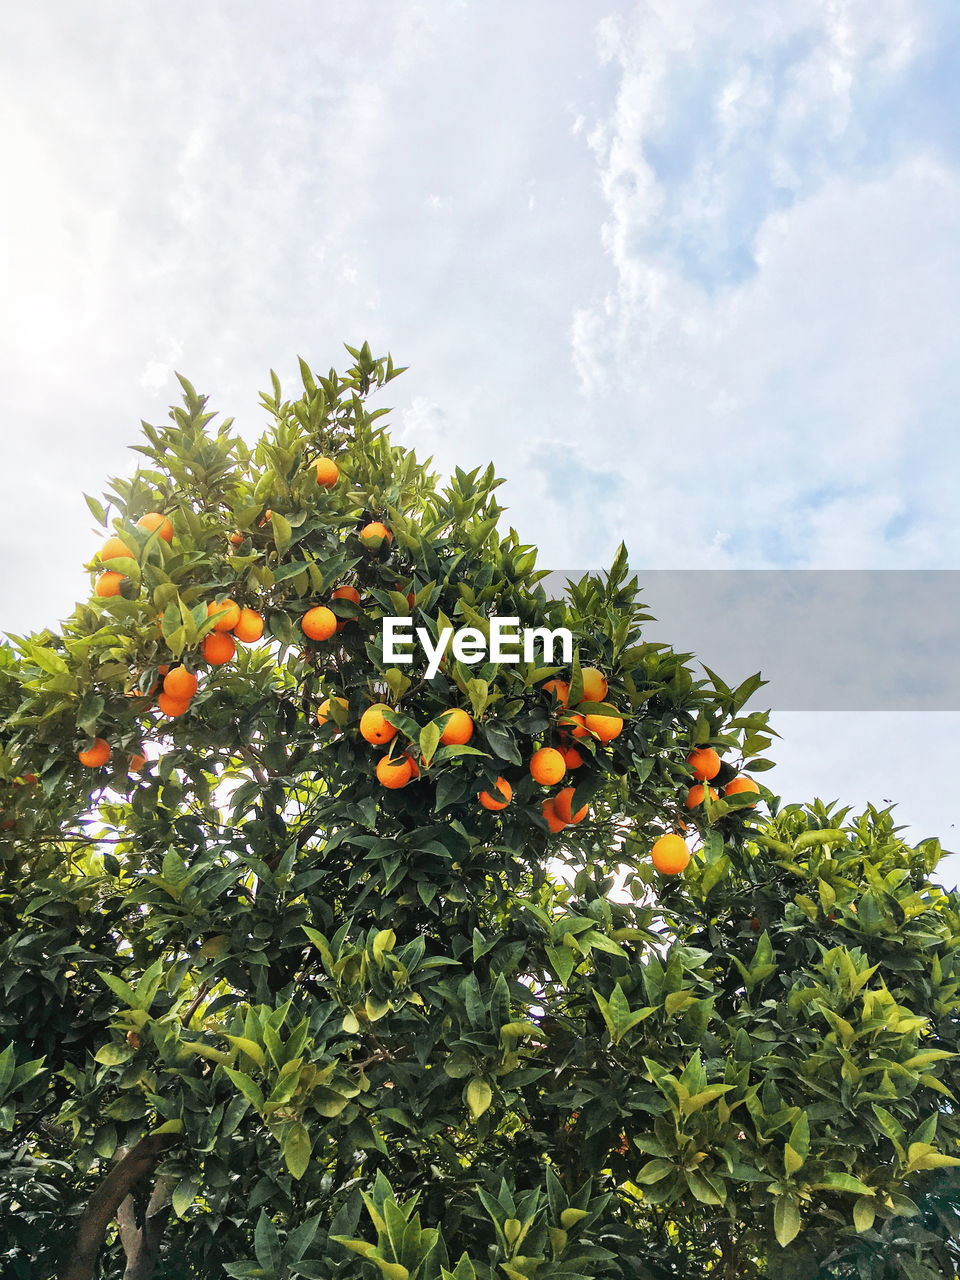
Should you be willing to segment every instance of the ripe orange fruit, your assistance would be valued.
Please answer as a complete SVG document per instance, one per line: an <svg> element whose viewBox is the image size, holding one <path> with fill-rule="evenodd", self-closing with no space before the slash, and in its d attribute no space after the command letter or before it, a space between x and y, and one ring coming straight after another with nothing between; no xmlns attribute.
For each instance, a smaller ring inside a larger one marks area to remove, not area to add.
<svg viewBox="0 0 960 1280"><path fill-rule="evenodd" d="M96 767L106 764L111 754L111 749L106 740L98 737L94 742L93 746L86 750L78 751L78 758L81 764L88 767Z"/></svg>
<svg viewBox="0 0 960 1280"><path fill-rule="evenodd" d="M233 633L236 639L246 643L251 643L261 638L264 630L264 619L257 611L247 608L241 608L238 620L233 629Z"/></svg>
<svg viewBox="0 0 960 1280"><path fill-rule="evenodd" d="M575 814L570 811L574 794L574 787L567 787L558 792L554 799L554 806L557 816L567 824L577 824L585 818L588 812L588 805L584 804Z"/></svg>
<svg viewBox="0 0 960 1280"><path fill-rule="evenodd" d="M395 757L383 756L379 761L376 768L376 775L381 784L388 789L397 789L406 785L414 775L415 763L408 755Z"/></svg>
<svg viewBox="0 0 960 1280"><path fill-rule="evenodd" d="M168 543L172 543L173 533L173 526L169 518L158 512L148 512L137 521L137 525L151 533L159 530L159 537Z"/></svg>
<svg viewBox="0 0 960 1280"><path fill-rule="evenodd" d="M385 719L384 712L393 711L387 704L379 703L371 706L362 714L360 721L360 734L369 743L376 745L382 745L392 740L396 735L397 729Z"/></svg>
<svg viewBox="0 0 960 1280"><path fill-rule="evenodd" d="M755 793L759 795L760 789L757 783L750 777L743 775L739 775L730 781L724 788L724 795L734 795L744 793Z"/></svg>
<svg viewBox="0 0 960 1280"><path fill-rule="evenodd" d="M344 585L335 589L331 594L331 599L345 599L359 605L361 597L359 591L354 587L350 585Z"/></svg>
<svg viewBox="0 0 960 1280"><path fill-rule="evenodd" d="M339 478L339 469L336 463L331 458L321 457L316 461L316 480L318 485L329 489L335 485Z"/></svg>
<svg viewBox="0 0 960 1280"><path fill-rule="evenodd" d="M169 698L180 701L189 701L196 692L198 684L198 677L183 666L176 667L163 678L163 691Z"/></svg>
<svg viewBox="0 0 960 1280"><path fill-rule="evenodd" d="M719 771L721 763L718 753L712 748L696 748L687 756L687 762L693 770L694 777L699 781L707 781L713 778Z"/></svg>
<svg viewBox="0 0 960 1280"><path fill-rule="evenodd" d="M590 735L585 723L585 717L579 713L573 713L561 717L559 721L561 736L565 737L568 733L575 738L585 738Z"/></svg>
<svg viewBox="0 0 960 1280"><path fill-rule="evenodd" d="M227 634L214 631L205 637L202 648L204 658L211 665L222 665L233 659L236 653L236 647L233 637Z"/></svg>
<svg viewBox="0 0 960 1280"><path fill-rule="evenodd" d="M95 586L95 596L103 598L115 597L120 594L121 585L126 576L116 571L105 571L98 576Z"/></svg>
<svg viewBox="0 0 960 1280"><path fill-rule="evenodd" d="M498 776L494 789L495 794L491 794L488 790L484 790L479 793L480 804L486 809L496 811L504 809L512 799L513 793L511 784L502 776Z"/></svg>
<svg viewBox="0 0 960 1280"><path fill-rule="evenodd" d="M131 551L122 541L118 536L112 536L108 538L100 549L98 554L101 561L118 558L136 558Z"/></svg>
<svg viewBox="0 0 960 1280"><path fill-rule="evenodd" d="M560 751L565 765L568 770L575 769L581 767L584 762L583 757L576 747L570 746Z"/></svg>
<svg viewBox="0 0 960 1280"><path fill-rule="evenodd" d="M545 692L554 696L559 704L563 706L567 705L569 694L569 685L566 681L555 678L546 682L542 687Z"/></svg>
<svg viewBox="0 0 960 1280"><path fill-rule="evenodd" d="M616 716L593 714L587 714L584 719L585 728L591 732L603 743L609 742L618 736L622 730L623 722L621 718Z"/></svg>
<svg viewBox="0 0 960 1280"><path fill-rule="evenodd" d="M140 773L146 762L146 758L144 754L138 752L131 755L129 759L128 770L129 773Z"/></svg>
<svg viewBox="0 0 960 1280"><path fill-rule="evenodd" d="M241 611L239 606L230 597L221 601L207 603L207 614L208 618L218 615L212 631L219 633L231 632L239 620Z"/></svg>
<svg viewBox="0 0 960 1280"><path fill-rule="evenodd" d="M443 723L443 727L440 742L444 745L465 745L473 735L474 723L470 715L460 708L454 708L441 714L439 718Z"/></svg>
<svg viewBox="0 0 960 1280"><path fill-rule="evenodd" d="M157 699L157 706L161 713L170 718L176 718L184 714L189 708L190 703L189 699L179 699L173 697L165 691L161 691Z"/></svg>
<svg viewBox="0 0 960 1280"><path fill-rule="evenodd" d="M229 542L234 546L241 546L244 540L243 534L238 531L235 531L229 535Z"/></svg>
<svg viewBox="0 0 960 1280"><path fill-rule="evenodd" d="M258 528L263 528L265 524L269 523L272 518L272 510L268 508L265 512L263 517L258 523Z"/></svg>
<svg viewBox="0 0 960 1280"><path fill-rule="evenodd" d="M364 547L373 551L379 550L385 538L389 545L393 540L392 535L383 523L378 521L373 521L365 525L361 530L359 536Z"/></svg>
<svg viewBox="0 0 960 1280"><path fill-rule="evenodd" d="M583 689L583 700L590 702L603 702L607 695L608 689L608 683L602 672L594 667L581 668L581 674Z"/></svg>
<svg viewBox="0 0 960 1280"><path fill-rule="evenodd" d="M305 634L312 640L323 641L328 639L335 634L337 627L337 618L333 611L324 606L317 606L308 610L301 621L301 626Z"/></svg>
<svg viewBox="0 0 960 1280"><path fill-rule="evenodd" d="M690 852L684 840L677 834L667 834L659 838L655 843L651 851L651 858L656 869L665 875L676 875L683 871L690 860Z"/></svg>
<svg viewBox="0 0 960 1280"><path fill-rule="evenodd" d="M544 747L534 752L529 764L529 770L534 780L543 785L553 785L561 780L564 775L566 768L561 753L554 748Z"/></svg>
<svg viewBox="0 0 960 1280"><path fill-rule="evenodd" d="M700 805L704 802L705 788L703 784L697 784L689 788L685 801L685 807L692 808ZM710 799L715 801L719 798L718 794L714 788L710 787L709 790Z"/></svg>
<svg viewBox="0 0 960 1280"><path fill-rule="evenodd" d="M542 802L542 812L544 817L551 832L556 833L563 829L567 824L557 812L554 799L549 797Z"/></svg>
<svg viewBox="0 0 960 1280"><path fill-rule="evenodd" d="M336 703L346 711L348 707L348 701L341 697L326 698L320 705L317 711L317 718L318 724L323 725L331 718L331 702Z"/></svg>

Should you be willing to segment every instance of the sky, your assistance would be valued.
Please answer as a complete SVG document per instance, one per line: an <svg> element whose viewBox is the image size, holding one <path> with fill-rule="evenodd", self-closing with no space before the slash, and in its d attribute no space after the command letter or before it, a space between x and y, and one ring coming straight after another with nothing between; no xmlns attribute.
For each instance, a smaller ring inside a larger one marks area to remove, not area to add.
<svg viewBox="0 0 960 1280"><path fill-rule="evenodd" d="M510 521L548 567L602 568L623 538L634 569L955 569L960 551L959 459L952 429L960 384L960 12L953 0L658 0L604 5L575 0L468 0L262 4L50 3L6 7L0 18L0 470L3 630L19 634L57 623L89 589L82 567L98 542L80 493L101 494L108 476L131 472L140 419L162 420L184 374L250 438L263 426L256 401L272 367L294 393L298 355L324 371L365 340L410 370L390 386L394 437L446 470L495 462ZM960 713L785 712L776 715L778 767L763 779L787 799L894 800L908 835L959 847L960 805L948 761ZM943 863L947 881L960 879L960 856ZM709 618L699 652L709 665Z"/></svg>

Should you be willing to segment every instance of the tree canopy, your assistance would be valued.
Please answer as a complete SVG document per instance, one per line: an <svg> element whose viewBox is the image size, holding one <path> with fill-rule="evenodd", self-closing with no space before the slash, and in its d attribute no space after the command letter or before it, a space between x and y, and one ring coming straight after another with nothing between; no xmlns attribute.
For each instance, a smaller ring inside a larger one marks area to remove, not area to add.
<svg viewBox="0 0 960 1280"><path fill-rule="evenodd" d="M163 427L144 423L138 470L87 501L107 543L90 560L91 590L61 626L0 647L0 1257L10 1277L232 1277L425 1280L627 1280L698 1276L926 1280L955 1275L960 1257L960 1124L957 1120L960 897L932 880L942 851L934 838L909 846L887 810L783 802L761 784L773 733L766 712L744 709L763 682L695 676L692 656L645 640L642 589L621 548L611 566L548 598L534 548L502 528L493 467L439 477L391 439L370 399L400 371L362 346L345 374L302 371L303 392L286 399L276 374L261 401L270 422L254 445L211 413L189 382ZM449 653L433 675L420 647L406 664L385 659L382 620L409 617L435 640L447 626L488 634L493 616L573 635L571 661L553 661L544 641L529 660L469 663ZM692 857L679 874L660 874L650 851L666 834L680 834ZM530 759L545 748L564 776L545 784Z"/></svg>

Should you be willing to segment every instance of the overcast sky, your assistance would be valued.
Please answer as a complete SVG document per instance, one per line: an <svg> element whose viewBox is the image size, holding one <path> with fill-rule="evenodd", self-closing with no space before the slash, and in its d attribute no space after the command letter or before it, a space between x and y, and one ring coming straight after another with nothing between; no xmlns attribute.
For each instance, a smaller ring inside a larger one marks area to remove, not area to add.
<svg viewBox="0 0 960 1280"><path fill-rule="evenodd" d="M0 22L0 403L4 630L21 632L57 622L89 588L81 566L97 542L80 492L101 493L107 475L131 471L140 418L162 419L181 371L249 436L260 430L257 396L273 366L293 392L297 354L322 369L341 364L343 341L389 351L411 370L391 386L395 436L445 469L495 461L512 522L549 567L602 567L623 537L635 568L956 568L960 546L960 464L954 427L960 382L960 14L954 0L651 0L636 4L485 0L334 4L51 3L6 7ZM960 714L779 715L778 769L765 778L788 799L896 800L910 834L960 846L955 775L938 762L960 732ZM708 618L699 654L710 663Z"/></svg>

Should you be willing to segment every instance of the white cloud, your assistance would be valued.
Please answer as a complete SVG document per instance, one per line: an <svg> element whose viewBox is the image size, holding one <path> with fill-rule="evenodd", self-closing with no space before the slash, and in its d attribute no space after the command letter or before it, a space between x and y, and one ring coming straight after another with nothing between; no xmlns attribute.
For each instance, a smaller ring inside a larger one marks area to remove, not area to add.
<svg viewBox="0 0 960 1280"><path fill-rule="evenodd" d="M843 567L952 563L960 546L960 525L940 501L959 469L948 451L947 409L960 388L955 355L960 333L960 173L932 148L873 147L892 110L885 94L905 91L900 79L932 37L919 7L895 0L880 4L804 2L779 7L639 4L629 20L608 20L597 31L600 57L617 65L620 77L614 109L589 135L609 213L602 232L617 284L602 300L577 310L571 324L572 357L586 395L617 404L617 438L632 499L620 508L624 518L642 502L630 548L636 560L659 566L797 564ZM727 534L722 551L712 539L720 509Z"/></svg>

